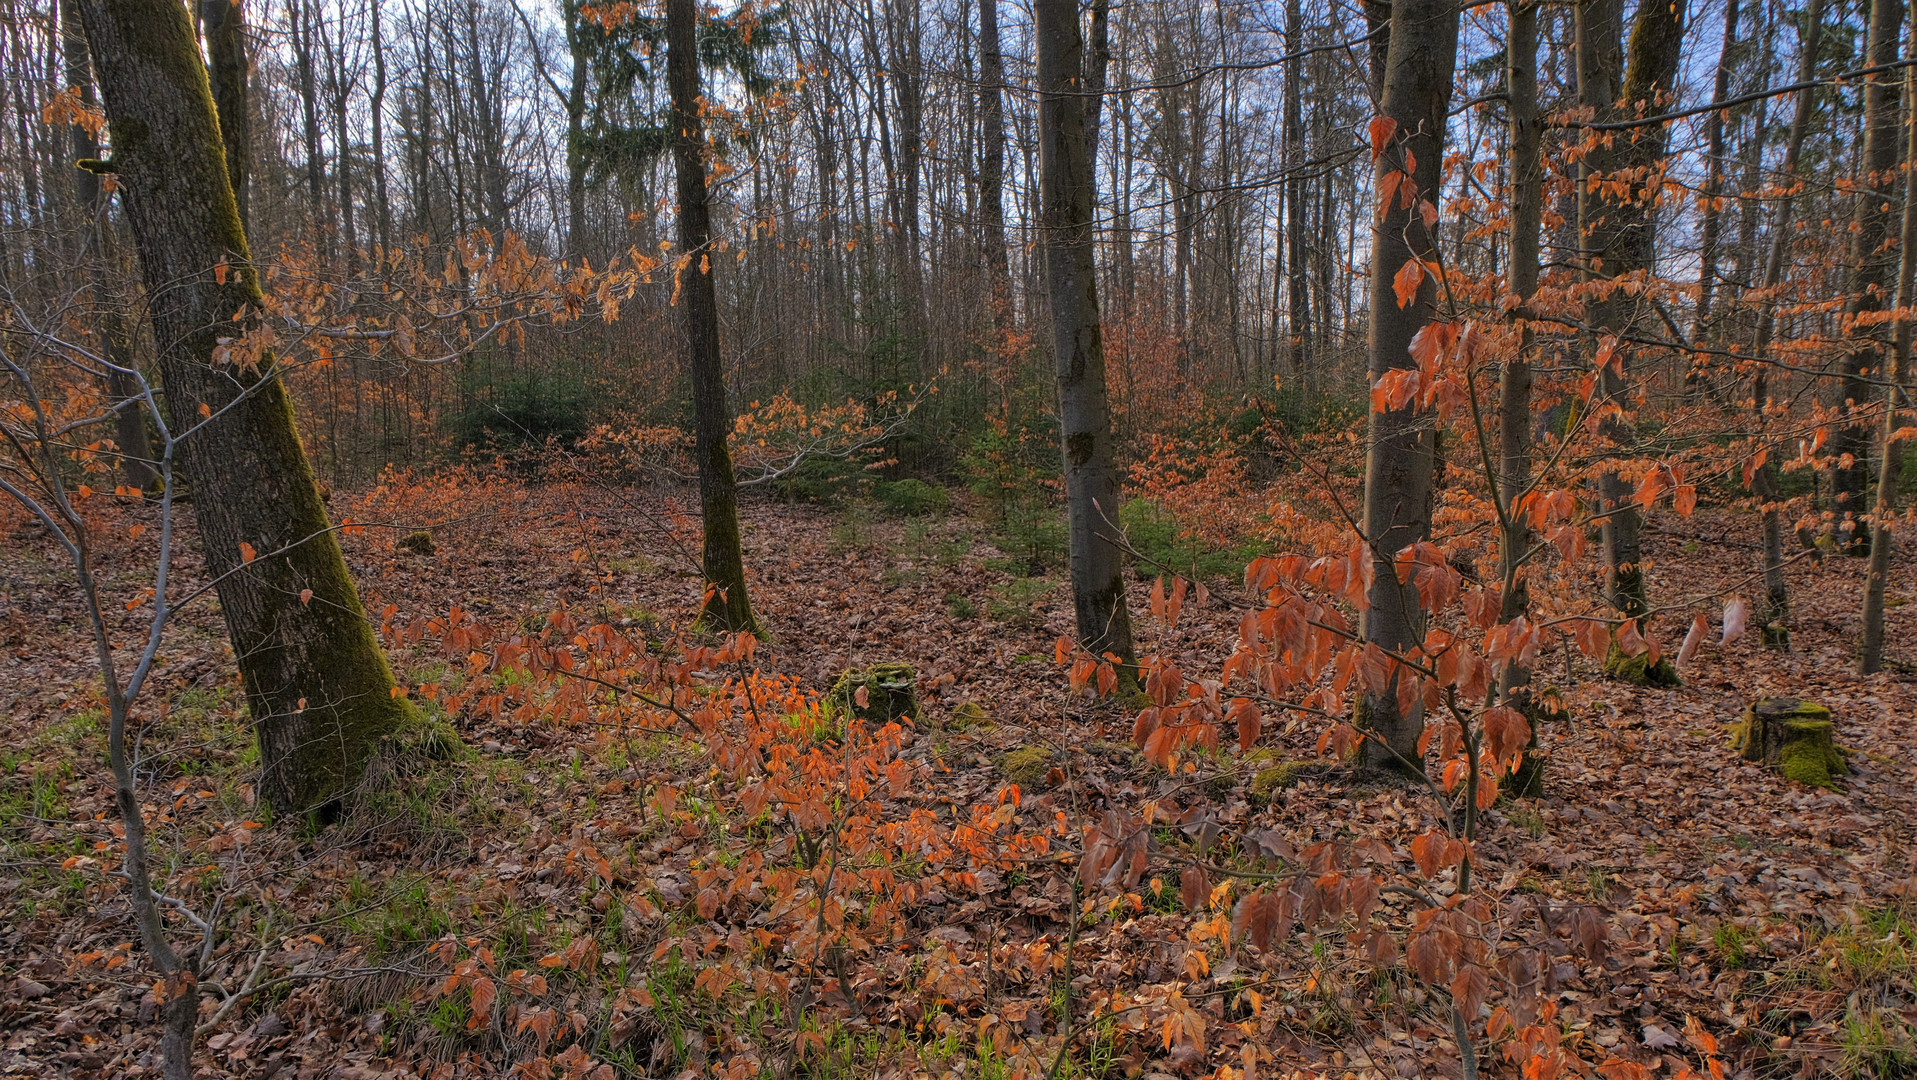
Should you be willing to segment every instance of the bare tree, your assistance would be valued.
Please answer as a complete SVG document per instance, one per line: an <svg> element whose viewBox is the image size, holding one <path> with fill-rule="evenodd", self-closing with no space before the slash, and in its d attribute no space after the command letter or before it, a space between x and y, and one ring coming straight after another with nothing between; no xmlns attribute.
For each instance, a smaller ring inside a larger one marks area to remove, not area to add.
<svg viewBox="0 0 1917 1080"><path fill-rule="evenodd" d="M1094 232L1094 154L1086 121L1085 56L1076 0L1040 0L1033 6L1040 108L1041 231L1050 299L1068 518L1068 539L1076 628L1080 643L1095 655L1115 654L1129 668L1136 661L1119 544L1114 543L1119 493L1114 462L1096 274Z"/></svg>

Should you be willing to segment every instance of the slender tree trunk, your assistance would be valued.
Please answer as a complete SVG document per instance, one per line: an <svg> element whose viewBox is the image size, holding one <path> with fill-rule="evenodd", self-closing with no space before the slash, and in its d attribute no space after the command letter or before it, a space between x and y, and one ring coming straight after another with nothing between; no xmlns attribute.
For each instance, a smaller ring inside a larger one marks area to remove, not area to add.
<svg viewBox="0 0 1917 1080"><path fill-rule="evenodd" d="M289 41L294 50L300 100L302 109L309 225L312 230L316 250L323 255L330 250L331 213L323 203L323 162L320 149L319 107L314 42L316 12L309 0L291 0L288 7L290 30Z"/></svg>
<svg viewBox="0 0 1917 1080"><path fill-rule="evenodd" d="M229 363L216 351L242 309L259 310L261 297L231 187L209 84L186 9L172 0L77 0L115 137L116 170L141 259L171 425L177 434L203 423L190 438L185 463L209 577L214 579L260 744L263 796L292 815L335 799L358 780L363 765L379 741L413 719L371 631L298 439L288 398L270 355L255 368Z"/></svg>
<svg viewBox="0 0 1917 1080"><path fill-rule="evenodd" d="M121 472L127 485L143 491L159 479L143 407L133 400L140 387L128 369L135 363L121 299L109 291L109 272L115 258L109 207L99 175L85 168L72 170L75 206L86 218L81 230L85 254L91 263L91 285L99 313L104 356L115 367L108 372L108 390L115 403L115 439L121 455ZM88 49L73 0L61 0L60 19L67 86L77 90L81 100L90 106L97 103ZM74 161L98 159L100 150L97 140L85 125L75 124L69 128Z"/></svg>
<svg viewBox="0 0 1917 1080"><path fill-rule="evenodd" d="M384 110L389 84L382 30L382 21L379 0L367 0L374 65L373 88L370 103L370 112L377 243L383 256L392 247L391 228L391 208L389 199L387 169L384 147Z"/></svg>
<svg viewBox="0 0 1917 1080"><path fill-rule="evenodd" d="M1094 153L1086 124L1084 53L1075 0L1036 0L1033 11L1038 68L1040 139L1041 237L1051 300L1076 628L1080 643L1096 655L1115 654L1130 668L1136 662L1119 547L1108 538L1117 530L1119 487L1114 460L1096 279L1094 221Z"/></svg>
<svg viewBox="0 0 1917 1080"><path fill-rule="evenodd" d="M1285 64L1283 118L1285 167L1294 171L1285 184L1286 242L1288 318L1286 352L1294 377L1304 378L1309 352L1307 345L1311 323L1310 296L1306 258L1306 180L1296 172L1302 170L1306 157L1302 107L1301 57L1296 55L1302 47L1302 0L1286 0L1285 48L1290 55Z"/></svg>
<svg viewBox="0 0 1917 1080"><path fill-rule="evenodd" d="M1885 338L1883 323L1859 327L1859 316L1879 314L1893 297L1898 260L1893 245L1891 206L1896 194L1897 164L1902 140L1896 74L1882 71L1866 77L1860 179L1851 232L1850 270L1842 331L1851 339L1833 404L1842 411L1866 409L1872 392L1867 373L1880 377L1891 345ZM1835 461L1829 476L1839 544L1853 554L1863 554L1872 535L1861 522L1869 469L1869 423L1854 420L1836 427L1828 448ZM1902 0L1870 0L1865 66L1882 66L1896 62L1904 10Z"/></svg>
<svg viewBox="0 0 1917 1080"><path fill-rule="evenodd" d="M1724 179L1724 108L1717 108L1708 117L1706 178L1701 200L1703 217L1700 242L1699 292L1692 332L1693 342L1701 345L1716 338L1712 309L1717 281L1717 266L1722 217L1720 208ZM1737 38L1741 0L1728 0L1722 41L1715 79L1713 101L1720 103L1728 98L1732 69L1740 51ZM1694 369L1687 377L1687 384L1695 387L1697 377Z"/></svg>
<svg viewBox="0 0 1917 1080"><path fill-rule="evenodd" d="M1879 440L1881 454L1877 492L1872 514L1869 564L1862 613L1858 671L1869 675L1882 669L1885 631L1885 592L1893 543L1890 519L1895 512L1901 476L1900 406L1906 404L1903 384L1909 376L1912 328L1908 314L1917 292L1917 68L1907 67L1904 73L1904 131L1907 141L1904 162L1904 190L1897 285L1897 307L1906 314L1896 320L1888 383L1884 391L1884 413ZM1917 20L1913 20L1908 51L1911 60L1917 60Z"/></svg>
<svg viewBox="0 0 1917 1080"><path fill-rule="evenodd" d="M677 271L688 348L687 359L695 413L695 444L704 531L703 568L710 593L699 614L702 623L736 631L756 630L746 584L737 507L737 489L727 439L732 424L725 390L712 252L706 172L706 135L701 110L702 94L697 50L697 0L667 0L667 72L672 113L673 149L677 181L680 259L687 260Z"/></svg>
<svg viewBox="0 0 1917 1080"><path fill-rule="evenodd" d="M1438 265L1435 228L1426 225L1426 214L1440 203L1445 125L1455 70L1461 13L1452 0L1395 0L1391 6L1388 57L1384 66L1379 115L1395 123L1395 130L1374 163L1377 191L1395 174L1397 190L1412 196L1385 201L1374 218L1370 293L1369 374L1373 384L1391 370L1417 366L1408 349L1417 333L1439 316L1437 273L1425 268L1412 295L1400 304L1393 281L1408 264ZM1364 532L1375 562L1369 609L1360 616L1363 640L1395 655L1422 645L1426 619L1415 583L1400 583L1394 560L1399 551L1430 536L1435 442L1430 422L1410 405L1399 410L1373 411L1368 416ZM1388 686L1364 688L1357 719L1367 731L1365 759L1370 766L1422 771L1418 744L1423 725L1422 703L1415 696L1401 709L1397 688L1413 674L1393 669Z"/></svg>
<svg viewBox="0 0 1917 1080"><path fill-rule="evenodd" d="M590 56L578 24L577 4L567 4L566 38L572 63L571 76L566 102L567 118L567 177L568 247L574 255L588 256L592 253L587 234L586 215L587 160L583 143Z"/></svg>
<svg viewBox="0 0 1917 1080"><path fill-rule="evenodd" d="M1753 474L1753 490L1761 502L1765 601L1760 613L1761 636L1766 643L1780 645L1788 643L1789 590L1783 571L1783 546L1776 463L1768 460ZM1776 320L1777 291L1783 281L1789 248L1795 199L1791 194L1778 200L1768 255L1758 292L1761 297L1751 353L1760 363L1754 381L1754 403L1760 430L1771 408L1767 367ZM1805 85L1796 93L1794 112L1779 173L1788 184L1797 174L1800 156L1816 103L1815 88ZM1817 52L1822 35L1823 0L1810 0L1806 7L1797 82L1806 85L1815 73Z"/></svg>
<svg viewBox="0 0 1917 1080"><path fill-rule="evenodd" d="M921 57L919 10L916 0L888 4L888 50L898 127L897 214L896 229L900 282L901 329L924 370L927 350L923 272L924 249L920 218L922 181L924 72Z"/></svg>
<svg viewBox="0 0 1917 1080"><path fill-rule="evenodd" d="M1502 367L1499 385L1499 425L1500 580L1502 588L1500 622L1510 622L1529 611L1528 585L1522 560L1533 544L1533 535L1517 503L1531 483L1532 375L1529 362L1533 341L1530 304L1538 285L1543 197L1542 132L1536 105L1537 0L1512 0L1508 3L1507 70L1511 207L1507 290L1516 301L1508 316L1518 327L1513 351ZM1529 701L1530 670L1515 661L1506 666L1500 678L1499 696L1530 716L1533 737L1514 778L1513 793L1522 797L1542 794L1544 760L1536 753L1539 716Z"/></svg>
<svg viewBox="0 0 1917 1080"><path fill-rule="evenodd" d="M1580 231L1587 280L1602 283L1651 274L1655 268L1655 220L1640 186L1664 153L1666 136L1663 125L1649 125L1616 133L1597 134L1581 159L1585 174L1579 188ZM1683 25L1684 2L1640 5L1633 25L1628 61L1621 52L1621 16L1619 0L1588 0L1577 8L1580 103L1602 121L1641 108L1653 112L1673 89ZM1618 472L1607 470L1598 476L1604 511L1601 528L1608 599L1623 616L1641 616L1649 611L1642 560L1641 515L1631 498L1633 488ZM1627 419L1630 385L1622 372L1629 349L1618 343L1619 361L1602 366L1599 383L1607 414L1599 426L1600 434L1622 450L1635 440ZM1635 303L1622 289L1601 284L1586 305L1586 323L1595 334L1625 335L1633 322ZM1622 195L1601 193L1600 184L1617 177L1626 177L1632 189Z"/></svg>
<svg viewBox="0 0 1917 1080"><path fill-rule="evenodd" d="M1005 139L1002 88L1005 78L997 12L997 0L980 0L980 84L979 93L980 127L979 193L981 224L979 239L985 260L995 318L1002 332L1012 324L1009 262L1005 237L1004 206Z"/></svg>

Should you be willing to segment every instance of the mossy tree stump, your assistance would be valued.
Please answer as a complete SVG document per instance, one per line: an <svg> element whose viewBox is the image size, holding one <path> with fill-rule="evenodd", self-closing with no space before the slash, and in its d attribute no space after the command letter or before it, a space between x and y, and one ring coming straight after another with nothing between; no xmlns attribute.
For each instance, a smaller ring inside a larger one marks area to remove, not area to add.
<svg viewBox="0 0 1917 1080"><path fill-rule="evenodd" d="M836 715L854 717L875 726L898 721L916 721L920 714L920 706L916 694L916 674L910 664L887 662L860 669L849 669L841 674L826 695L826 708ZM862 689L864 704L860 703Z"/></svg>
<svg viewBox="0 0 1917 1080"><path fill-rule="evenodd" d="M1847 761L1834 744L1830 709L1817 703L1793 699L1761 699L1749 706L1738 723L1733 727L1731 745L1745 759L1764 763L1789 779L1812 786L1831 787L1836 776L1848 775L1851 770Z"/></svg>

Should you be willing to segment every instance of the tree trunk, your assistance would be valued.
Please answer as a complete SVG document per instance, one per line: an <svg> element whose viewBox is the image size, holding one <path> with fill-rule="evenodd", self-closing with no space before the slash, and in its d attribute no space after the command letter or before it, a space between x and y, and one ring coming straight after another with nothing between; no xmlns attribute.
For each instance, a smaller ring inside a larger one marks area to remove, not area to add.
<svg viewBox="0 0 1917 1080"><path fill-rule="evenodd" d="M98 306L104 358L113 366L108 373L108 391L115 403L115 441L119 448L122 474L127 485L143 491L159 479L143 405L133 400L140 389L130 370L135 363L121 299L109 293L109 271L115 259L109 208L98 173L78 168L73 169L75 205L87 217L81 229L85 251L90 256L93 302ZM63 0L59 11L67 83L88 106L97 102L87 45L72 0ZM71 146L75 161L97 159L101 150L94 135L83 124L70 125Z"/></svg>
<svg viewBox="0 0 1917 1080"><path fill-rule="evenodd" d="M376 225L375 235L382 257L391 249L391 208L389 198L384 147L384 107L389 84L382 30L379 0L369 0L368 6L374 67L373 87L370 103L370 109Z"/></svg>
<svg viewBox="0 0 1917 1080"><path fill-rule="evenodd" d="M312 230L316 252L329 252L331 216L323 201L323 162L321 157L318 94L313 35L315 14L308 0L291 0L288 7L290 30L289 40L294 51L302 112L309 225Z"/></svg>
<svg viewBox="0 0 1917 1080"><path fill-rule="evenodd" d="M1075 0L1037 0L1033 9L1038 69L1041 218L1040 227L1052 314L1076 629L1080 644L1096 655L1115 654L1130 668L1135 657L1119 547L1108 538L1117 530L1119 486L1114 460L1095 269L1093 149L1088 142L1083 49Z"/></svg>
<svg viewBox="0 0 1917 1080"><path fill-rule="evenodd" d="M756 630L746 585L737 508L737 489L727 440L731 424L725 389L712 254L706 174L706 135L700 109L702 97L697 51L697 0L667 0L667 70L674 132L673 147L677 181L680 259L686 260L677 270L687 338L687 360L695 413L695 456L698 464L703 528L703 569L710 593L699 615L700 622L733 631Z"/></svg>
<svg viewBox="0 0 1917 1080"><path fill-rule="evenodd" d="M1283 164L1295 173L1287 178L1284 194L1286 220L1285 261L1287 266L1286 289L1288 309L1286 352L1294 377L1304 378L1308 356L1307 341L1311 321L1309 289L1305 250L1306 215L1305 196L1307 181L1300 174L1306 158L1302 108L1301 57L1297 55L1302 47L1302 23L1301 0L1286 0L1285 48L1288 54L1284 74L1283 128L1285 144Z"/></svg>
<svg viewBox="0 0 1917 1080"><path fill-rule="evenodd" d="M250 117L248 88L249 62L246 50L243 4L234 0L200 0L199 15L206 46L208 79L216 109L229 178L243 229L250 226Z"/></svg>
<svg viewBox="0 0 1917 1080"><path fill-rule="evenodd" d="M572 64L571 79L566 100L567 124L567 176L568 248L574 256L591 256L586 231L586 205L587 160L583 143L587 85L590 77L588 48L578 24L577 3L569 3L567 7L566 38Z"/></svg>
<svg viewBox="0 0 1917 1080"><path fill-rule="evenodd" d="M1783 573L1782 529L1777 498L1777 465L1768 460L1753 474L1753 490L1761 501L1765 602L1759 618L1762 639L1769 644L1785 644L1788 640L1788 585ZM1760 300L1751 355L1760 362L1754 381L1754 402L1760 426L1769 409L1767 367L1776 318L1777 291L1784 278L1795 198L1789 194L1779 200L1763 277L1758 289ZM1795 108L1778 174L1789 184L1795 176L1816 100L1815 88L1807 85L1816 70L1815 59L1821 39L1823 0L1808 0L1796 82L1803 86L1795 95Z"/></svg>
<svg viewBox="0 0 1917 1080"><path fill-rule="evenodd" d="M177 434L203 423L190 440L185 463L209 576L214 578L261 747L261 793L283 812L295 814L335 799L354 783L377 742L413 718L374 639L298 439L288 398L270 356L252 370L222 361L215 353L238 311L260 307L260 293L230 185L210 88L186 9L172 0L78 0L115 138L115 165L141 260L172 426ZM242 544L261 555L249 563Z"/></svg>
<svg viewBox="0 0 1917 1080"><path fill-rule="evenodd" d="M1656 224L1640 187L1665 151L1666 131L1662 124L1598 134L1581 159L1585 174L1579 188L1580 229L1587 281L1606 282L1654 273ZM1622 25L1619 0L1591 0L1577 8L1579 99L1600 121L1663 107L1658 98L1673 91L1683 27L1684 2L1640 4L1632 29L1628 62L1619 47ZM1631 497L1633 488L1616 471L1605 471L1598 477L1604 512L1601 525L1608 600L1621 614L1633 617L1649 612L1642 561L1641 516ZM1603 366L1599 382L1607 414L1598 431L1621 451L1635 440L1627 419L1629 390L1622 360ZM1634 305L1619 289L1602 287L1586 303L1586 324L1595 334L1626 335L1633 320ZM1631 179L1630 192L1601 194L1597 184L1619 176ZM1629 351L1619 343L1621 357Z"/></svg>
<svg viewBox="0 0 1917 1080"><path fill-rule="evenodd" d="M1702 213L1699 283L1699 293L1692 330L1693 343L1701 345L1716 338L1712 318L1721 230L1721 212L1718 204L1722 197L1724 174L1724 108L1717 108L1709 114L1707 128L1707 154L1705 186L1701 196ZM1715 79L1713 101L1721 103L1728 97L1732 68L1739 52L1737 38L1740 10L1740 0L1728 0L1722 41ZM1687 378L1687 385L1695 386L1696 378L1694 370Z"/></svg>
<svg viewBox="0 0 1917 1080"><path fill-rule="evenodd" d="M1897 418L1904 393L1901 386L1908 377L1912 335L1911 322L1907 315L1896 320L1888 383L1884 391L1884 414L1881 427L1878 489L1872 514L1869 564L1863 605L1858 667L1860 674L1873 674L1883 667L1885 591L1893 542L1889 521L1896 508L1900 480L1902 448ZM1909 312L1917 284L1917 175L1911 170L1917 170L1917 68L1907 67L1904 74L1904 128L1907 139L1897 290L1898 310ZM1913 21L1909 49L1910 58L1917 61L1917 21Z"/></svg>
<svg viewBox="0 0 1917 1080"><path fill-rule="evenodd" d="M1511 216L1507 280L1509 294L1518 301L1509 314L1518 327L1512 355L1504 363L1499 382L1499 463L1497 499L1500 505L1500 580L1502 588L1500 622L1507 623L1527 613L1530 599L1522 560L1533 544L1533 535L1517 504L1531 482L1532 374L1529 365L1533 334L1527 321L1540 270L1540 233L1543 201L1542 132L1536 105L1537 0L1513 0L1508 4L1507 69ZM1530 705L1528 668L1514 661L1506 666L1500 678L1499 696L1528 715L1532 724L1532 739L1514 777L1513 792L1521 797L1542 794L1543 761L1536 753L1538 714Z"/></svg>
<svg viewBox="0 0 1917 1080"><path fill-rule="evenodd" d="M997 0L980 0L980 78L979 101L981 132L980 136L979 193L981 216L980 242L985 260L995 319L1002 331L1013 323L1008 255L1005 238L1004 198L1005 143L1002 89L1005 78L997 13Z"/></svg>
<svg viewBox="0 0 1917 1080"><path fill-rule="evenodd" d="M1437 266L1436 231L1426 225L1424 204L1439 205L1446 117L1455 69L1461 13L1451 0L1395 0L1391 7L1388 57L1384 66L1379 115L1395 123L1395 131L1374 161L1377 192L1396 173L1398 192L1410 190L1410 207L1402 197L1385 201L1373 221L1368 372L1373 383L1392 370L1417 366L1408 349L1415 335L1438 316L1438 280L1433 269L1425 269L1407 303L1399 303L1394 280L1409 263ZM1376 572L1360 627L1365 641L1395 655L1423 644L1425 617L1415 585L1398 581L1395 553L1430 536L1435 440L1430 422L1409 405L1399 410L1373 411L1368 416L1364 531ZM1396 691L1400 679L1415 676L1393 670L1390 687L1365 689L1359 708L1360 726L1368 729L1365 756L1369 766L1422 771L1418 744L1424 721L1420 700L1401 710Z"/></svg>
<svg viewBox="0 0 1917 1080"><path fill-rule="evenodd" d="M1859 317L1881 312L1891 298L1898 261L1893 245L1891 205L1895 197L1901 136L1898 85L1892 72L1881 72L1867 76L1864 91L1864 126L1860 180L1851 232L1850 269L1843 330L1851 340L1833 404L1841 411L1865 409L1872 394L1867 372L1880 379L1888 349L1882 321L1865 328L1855 324ZM1870 431L1867 422L1855 421L1836 427L1828 448L1834 460L1830 481L1839 544L1854 554L1863 554L1871 534L1858 519L1863 512L1868 470ZM1870 0L1866 66L1883 66L1896 62L1903 14L1902 0Z"/></svg>

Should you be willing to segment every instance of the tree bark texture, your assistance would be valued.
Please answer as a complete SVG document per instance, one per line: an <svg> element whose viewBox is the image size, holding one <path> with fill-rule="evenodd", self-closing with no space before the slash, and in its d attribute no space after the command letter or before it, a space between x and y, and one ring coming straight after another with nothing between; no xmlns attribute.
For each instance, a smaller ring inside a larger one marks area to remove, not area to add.
<svg viewBox="0 0 1917 1080"><path fill-rule="evenodd" d="M704 536L701 563L711 594L701 609L700 622L730 630L756 630L746 585L737 504L737 487L727 440L732 419L727 402L720 342L706 175L706 137L700 106L702 95L698 62L696 0L667 0L667 70L672 117L681 258L689 260L677 270L687 343L687 362L695 413L695 443Z"/></svg>
<svg viewBox="0 0 1917 1080"><path fill-rule="evenodd" d="M1531 482L1532 375L1529 362L1534 337L1528 321L1539 275L1543 195L1542 132L1536 105L1537 0L1512 0L1508 5L1507 70L1511 218L1507 277L1508 291L1518 301L1509 314L1518 327L1513 352L1504 362L1499 379L1499 443L1498 496L1501 509L1499 552L1502 592L1500 622L1509 622L1529 611L1529 598L1522 560L1533 545L1532 531L1516 505ZM1520 797L1541 795L1544 763L1536 751L1539 716L1529 706L1529 669L1513 660L1500 675L1499 696L1530 716L1533 736L1514 777L1513 792Z"/></svg>
<svg viewBox="0 0 1917 1080"><path fill-rule="evenodd" d="M1585 171L1579 189L1580 234L1589 293L1585 302L1587 326L1598 335L1626 335L1635 320L1637 299L1607 283L1655 271L1656 231L1652 189L1667 141L1664 125L1647 125L1615 133L1593 133L1581 160ZM1633 24L1627 57L1621 47L1621 0L1592 0L1577 7L1579 101L1600 121L1657 112L1674 89L1686 9L1683 2L1640 4ZM1608 600L1624 616L1639 616L1649 611L1642 563L1641 516L1631 498L1633 486L1614 470L1598 477L1604 512L1601 528ZM1630 386L1620 363L1602 368L1599 433L1621 448L1635 439L1628 421ZM1621 193L1598 185L1620 176L1632 178L1629 189Z"/></svg>
<svg viewBox="0 0 1917 1080"><path fill-rule="evenodd" d="M1417 366L1409 351L1414 335L1438 317L1438 280L1434 269L1425 269L1409 302L1400 305L1394 280L1409 262L1438 266L1435 227L1426 227L1423 203L1438 204L1442 176L1443 138L1456 61L1461 13L1451 0L1395 0L1390 11L1388 56L1382 74L1380 115L1395 122L1395 131L1375 160L1376 190L1383 191L1391 173L1406 173L1396 186L1399 193L1411 187L1412 195L1386 201L1374 217L1370 297L1369 376L1373 383L1392 369ZM1430 536L1435 442L1431 420L1409 405L1401 409L1368 414L1364 531L1375 564L1368 609L1360 618L1365 642L1399 655L1423 643L1426 622L1415 585L1398 581L1395 553ZM1413 676L1395 671L1390 688L1367 690L1360 702L1360 725L1369 729L1365 743L1367 763L1374 767L1420 769L1417 745L1424 721L1421 702L1401 711L1396 693L1397 679Z"/></svg>
<svg viewBox="0 0 1917 1080"><path fill-rule="evenodd" d="M121 297L111 294L107 273L115 257L108 203L99 175L87 169L73 168L75 207L87 217L80 231L85 252L90 258L94 302L99 305L102 355L115 368L108 370L108 391L116 405L114 427L124 480L128 486L144 490L159 480L143 405L133 400L140 386L129 370L135 362ZM64 0L60 11L66 81L88 105L98 104L86 40L71 0ZM100 150L97 138L84 124L70 124L71 149L75 162L99 158Z"/></svg>
<svg viewBox="0 0 1917 1080"><path fill-rule="evenodd" d="M246 50L243 4L229 0L199 0L199 16L206 45L208 78L216 109L228 175L242 228L249 227L250 119L248 88L249 62Z"/></svg>
<svg viewBox="0 0 1917 1080"><path fill-rule="evenodd" d="M1129 666L1136 662L1119 547L1109 539L1117 530L1119 490L1108 401L1095 268L1093 151L1086 122L1084 51L1075 0L1036 0L1033 17L1038 63L1041 209L1040 228L1051 305L1061 433L1068 508L1068 532L1076 626L1080 643L1095 654L1115 653Z"/></svg>
<svg viewBox="0 0 1917 1080"><path fill-rule="evenodd" d="M980 111L979 188L981 226L980 239L996 317L1001 330L1012 324L1009 260L1005 237L1004 206L1005 139L1002 89L1005 77L996 0L980 0L980 72L979 107Z"/></svg>
<svg viewBox="0 0 1917 1080"><path fill-rule="evenodd" d="M1885 632L1885 592L1893 544L1890 517L1895 512L1901 479L1902 442L1898 439L1900 407L1907 404L1902 386L1909 377L1912 328L1909 317L1896 320L1881 431L1878 486L1872 514L1869 562L1862 613L1858 666L1860 674L1872 674L1882 669ZM1906 67L1904 74L1904 130L1906 139L1904 187L1897 285L1897 307L1907 311L1913 302L1913 291L1917 289L1917 68ZM1908 53L1917 61L1917 20L1913 20Z"/></svg>
<svg viewBox="0 0 1917 1080"><path fill-rule="evenodd" d="M1778 503L1777 463L1768 460L1752 475L1753 490L1762 503L1761 513L1765 599L1758 616L1764 642L1782 645L1788 641L1789 589L1784 573L1781 514ZM1777 290L1784 279L1795 199L1788 195L1779 200L1759 292L1761 296L1751 352L1762 363L1768 360L1776 322ZM1805 85L1797 93L1779 174L1788 184L1795 177L1816 102L1815 88ZM1816 54L1821 40L1823 0L1809 0L1805 10L1797 83L1808 84L1816 69ZM1754 382L1754 400L1760 421L1769 408L1767 368L1759 366Z"/></svg>
<svg viewBox="0 0 1917 1080"><path fill-rule="evenodd" d="M186 9L174 0L77 0L98 73L114 146L114 162L141 261L172 427L177 434L205 422L188 441L184 462L209 575L214 577L261 748L261 793L283 812L300 812L334 799L355 782L378 741L413 718L368 624L297 435L288 397L269 356L253 370L220 360L216 351L242 309L257 309L261 298L229 178L213 99ZM242 544L260 555L248 562Z"/></svg>
<svg viewBox="0 0 1917 1080"><path fill-rule="evenodd" d="M1858 327L1857 318L1880 312L1891 302L1898 262L1891 206L1896 196L1900 143L1904 142L1899 105L1899 78L1895 72L1881 72L1865 77L1861 172L1851 231L1850 277L1845 304L1845 330L1851 341L1833 404L1842 409L1866 409L1873 394L1866 371L1881 379L1890 349L1884 322ZM1870 426L1859 420L1836 427L1828 445L1833 459L1830 484L1839 543L1854 554L1862 554L1871 534L1861 521L1869 470ZM1880 66L1896 62L1904 10L1902 0L1870 0L1865 65Z"/></svg>

